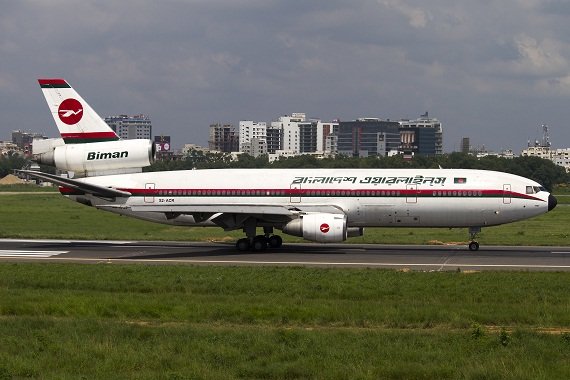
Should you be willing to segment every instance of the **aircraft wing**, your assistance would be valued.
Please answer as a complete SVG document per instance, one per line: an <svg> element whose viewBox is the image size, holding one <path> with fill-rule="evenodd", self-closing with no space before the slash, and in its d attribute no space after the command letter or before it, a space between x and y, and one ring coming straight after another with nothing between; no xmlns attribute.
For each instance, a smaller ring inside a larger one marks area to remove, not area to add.
<svg viewBox="0 0 570 380"><path fill-rule="evenodd" d="M297 215L301 213L320 212L338 214L344 213L341 209L335 206L329 205L310 205L296 206L253 204L234 204L220 203L222 204L170 205L134 205L129 207L135 212L152 212L175 213L187 214L200 213L215 213L238 214L273 215L279 215L290 216Z"/></svg>
<svg viewBox="0 0 570 380"><path fill-rule="evenodd" d="M231 230L241 228L244 226L245 221L251 217L270 223L286 223L300 214L306 213L317 212L335 214L344 214L343 210L337 207L329 205L294 205L256 204L233 204L221 203L219 204L156 205L142 205L120 206L123 207L128 207L134 212L158 212L174 216L182 214L192 215L196 221L202 221L209 220L225 230Z"/></svg>
<svg viewBox="0 0 570 380"><path fill-rule="evenodd" d="M131 206L132 211L137 212L163 212L188 214L197 213L225 213L248 214L288 215L293 215L295 212L285 207L272 205L241 205L219 204L209 204L207 205L197 205L161 206L155 205L157 206Z"/></svg>
<svg viewBox="0 0 570 380"><path fill-rule="evenodd" d="M323 212L333 214L341 214L345 212L337 206L329 205L292 205L284 206L271 204L267 205L261 204L241 204L215 203L213 204L198 204L176 205L157 205L153 204L143 205L134 205L129 207L134 211L139 212L145 211L152 212L177 212L183 214L189 214L197 212L205 212L241 214L256 214L279 215L296 215L300 213L315 212Z"/></svg>
<svg viewBox="0 0 570 380"><path fill-rule="evenodd" d="M72 179L62 177L48 173L26 170L18 170L18 172L26 174L34 178L38 178L55 184L61 186L67 187L97 196L106 198L125 197L131 196L131 193L113 188L95 185Z"/></svg>

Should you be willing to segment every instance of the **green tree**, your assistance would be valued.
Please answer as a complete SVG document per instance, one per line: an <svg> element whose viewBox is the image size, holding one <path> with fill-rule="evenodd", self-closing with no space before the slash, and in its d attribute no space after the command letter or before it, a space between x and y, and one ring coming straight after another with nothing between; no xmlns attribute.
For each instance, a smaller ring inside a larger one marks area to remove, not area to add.
<svg viewBox="0 0 570 380"><path fill-rule="evenodd" d="M0 155L0 178L2 178L9 174L13 173L13 169L22 169L29 161L22 156L14 152L8 152L8 155Z"/></svg>

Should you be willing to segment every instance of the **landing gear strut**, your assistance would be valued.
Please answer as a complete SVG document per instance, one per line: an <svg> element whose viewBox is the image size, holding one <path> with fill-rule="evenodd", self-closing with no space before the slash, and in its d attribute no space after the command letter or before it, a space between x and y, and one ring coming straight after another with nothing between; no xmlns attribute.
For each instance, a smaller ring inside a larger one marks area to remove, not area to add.
<svg viewBox="0 0 570 380"><path fill-rule="evenodd" d="M256 235L256 225L254 220L245 224L243 229L247 237L240 239L236 242L236 247L238 251L248 251L246 250L261 251L267 249L268 247L273 248L279 248L282 244L282 238L277 235L273 235L273 227L264 227L264 235Z"/></svg>
<svg viewBox="0 0 570 380"><path fill-rule="evenodd" d="M479 249L479 244L476 240L475 242L476 237L481 231L481 227L469 227L469 232L471 241L468 246L470 251L478 251Z"/></svg>

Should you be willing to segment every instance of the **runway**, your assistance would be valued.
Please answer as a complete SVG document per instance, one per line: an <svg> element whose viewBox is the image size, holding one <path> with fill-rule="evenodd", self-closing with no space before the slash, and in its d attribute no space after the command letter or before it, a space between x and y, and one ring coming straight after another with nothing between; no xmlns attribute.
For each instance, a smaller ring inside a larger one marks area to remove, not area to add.
<svg viewBox="0 0 570 380"><path fill-rule="evenodd" d="M304 244L287 244L279 249L260 252L237 252L233 244L193 242L155 242L107 241L34 240L0 239L0 262L10 261L63 262L125 264L133 263L160 264L231 265L258 265L385 268L431 271L456 270L519 270L570 271L570 247L514 247L482 246L478 252L471 252L464 246L438 246L355 244L341 244L325 245L308 243Z"/></svg>

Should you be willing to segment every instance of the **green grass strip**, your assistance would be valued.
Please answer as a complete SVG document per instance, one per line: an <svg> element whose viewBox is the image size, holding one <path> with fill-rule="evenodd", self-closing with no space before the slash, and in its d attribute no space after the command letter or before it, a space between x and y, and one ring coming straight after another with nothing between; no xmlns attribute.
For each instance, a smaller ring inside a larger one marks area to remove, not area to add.
<svg viewBox="0 0 570 380"><path fill-rule="evenodd" d="M509 272L456 273L452 272L425 273L362 269L287 268L277 267L225 267L0 263L0 379L38 378L47 379L97 379L120 378L157 379L225 379L229 378L298 379L434 379L549 379L570 377L570 306L567 273Z"/></svg>
<svg viewBox="0 0 570 380"><path fill-rule="evenodd" d="M208 241L234 241L243 236L242 231L224 232L221 228L179 227L158 224L121 216L81 205L55 194L29 194L5 195L0 194L0 238L39 238L133 240ZM568 205L561 204L551 212L535 218L501 226L485 228L479 238L482 245L535 245L566 246L570 244L570 209ZM366 228L363 237L347 239L347 243L425 244L467 243L468 239L467 229L425 228ZM302 239L283 235L286 242L302 242Z"/></svg>

